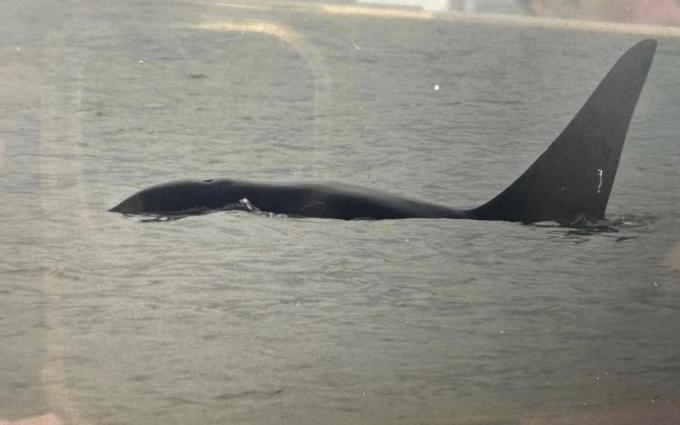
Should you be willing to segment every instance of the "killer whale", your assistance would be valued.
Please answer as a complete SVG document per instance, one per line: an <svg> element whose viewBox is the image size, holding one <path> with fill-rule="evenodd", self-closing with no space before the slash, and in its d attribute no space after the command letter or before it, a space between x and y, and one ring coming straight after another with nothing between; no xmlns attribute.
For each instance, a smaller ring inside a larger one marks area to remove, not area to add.
<svg viewBox="0 0 680 425"><path fill-rule="evenodd" d="M327 184L290 184L262 183L225 179L195 180L179 180L150 187L137 192L109 210L120 213L166 217L181 216L231 209L258 209L265 212L290 216L341 219L376 219L437 218L511 221L528 223L546 221L571 222L576 219L603 220L629 124L656 51L657 41L649 39L635 44L617 61L564 130L527 170L502 192L481 206L469 209L461 209L409 199L361 187Z"/></svg>

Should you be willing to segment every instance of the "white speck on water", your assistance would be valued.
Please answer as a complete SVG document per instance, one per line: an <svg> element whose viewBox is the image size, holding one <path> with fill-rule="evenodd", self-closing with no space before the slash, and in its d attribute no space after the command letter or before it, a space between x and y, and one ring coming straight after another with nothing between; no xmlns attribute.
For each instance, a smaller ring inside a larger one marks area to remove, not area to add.
<svg viewBox="0 0 680 425"><path fill-rule="evenodd" d="M144 60L139 60L138 64L139 63L140 64L144 64Z"/></svg>
<svg viewBox="0 0 680 425"><path fill-rule="evenodd" d="M435 91L439 91L440 87L438 84L434 84L433 89Z"/></svg>

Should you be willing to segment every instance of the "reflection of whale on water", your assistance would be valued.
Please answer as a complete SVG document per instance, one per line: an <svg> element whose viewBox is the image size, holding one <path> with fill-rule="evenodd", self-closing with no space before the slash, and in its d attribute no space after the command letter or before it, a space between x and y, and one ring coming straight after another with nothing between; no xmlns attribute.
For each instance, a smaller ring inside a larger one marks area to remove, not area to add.
<svg viewBox="0 0 680 425"><path fill-rule="evenodd" d="M372 190L342 185L308 184L268 184L221 179L197 181L185 180L158 185L139 191L110 210L118 213L163 216L180 216L232 209L258 209L265 212L292 216L346 219L448 218L529 222L550 221L571 222L576 219L596 220L603 219L630 120L648 72L656 47L656 40L646 40L635 45L619 59L571 122L550 146L513 184L487 203L472 209L455 209L445 206L412 200Z"/></svg>

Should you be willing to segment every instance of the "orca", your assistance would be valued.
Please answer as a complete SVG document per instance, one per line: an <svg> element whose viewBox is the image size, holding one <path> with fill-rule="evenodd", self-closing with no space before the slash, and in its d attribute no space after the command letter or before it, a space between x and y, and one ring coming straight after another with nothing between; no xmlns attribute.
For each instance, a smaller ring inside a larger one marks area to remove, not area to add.
<svg viewBox="0 0 680 425"><path fill-rule="evenodd" d="M618 60L565 129L526 171L501 193L482 205L471 209L460 209L410 199L364 188L345 185L260 183L227 179L183 180L156 185L139 191L109 210L117 213L171 218L234 209L260 210L267 213L298 217L312 217L347 220L358 219L374 219L440 218L455 219L493 220L529 223L548 221L567 223L583 219L593 222L603 220L630 121L652 62L657 43L650 39L637 43Z"/></svg>

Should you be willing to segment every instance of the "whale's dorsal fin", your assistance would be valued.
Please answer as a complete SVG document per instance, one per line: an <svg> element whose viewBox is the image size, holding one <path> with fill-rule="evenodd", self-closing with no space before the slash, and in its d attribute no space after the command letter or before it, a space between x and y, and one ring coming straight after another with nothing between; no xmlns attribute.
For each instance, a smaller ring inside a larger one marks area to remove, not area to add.
<svg viewBox="0 0 680 425"><path fill-rule="evenodd" d="M608 202L629 124L652 61L657 45L656 40L645 40L631 47L611 69L570 123L541 156L510 186L490 201L470 212L473 217L479 219L529 222L569 220L578 217L585 217L590 220L602 219Z"/></svg>

